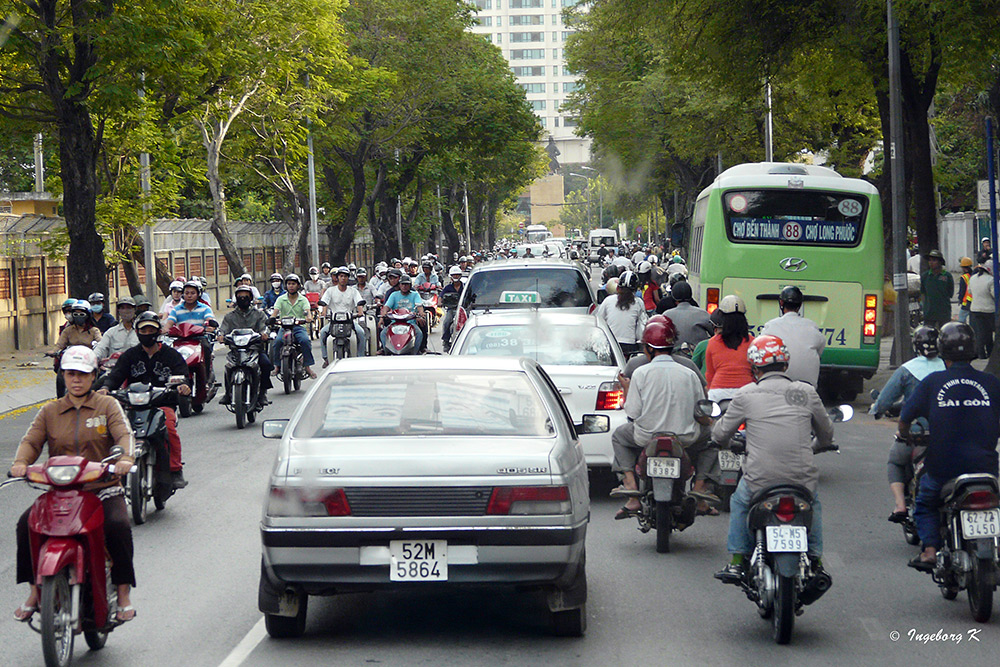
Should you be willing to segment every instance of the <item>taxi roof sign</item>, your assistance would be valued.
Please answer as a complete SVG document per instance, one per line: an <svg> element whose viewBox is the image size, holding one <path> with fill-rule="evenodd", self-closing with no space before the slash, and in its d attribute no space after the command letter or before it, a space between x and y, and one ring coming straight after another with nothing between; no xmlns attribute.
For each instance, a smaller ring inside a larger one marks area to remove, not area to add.
<svg viewBox="0 0 1000 667"><path fill-rule="evenodd" d="M499 302L505 304L537 304L541 301L539 292L535 291L502 291L500 297Z"/></svg>

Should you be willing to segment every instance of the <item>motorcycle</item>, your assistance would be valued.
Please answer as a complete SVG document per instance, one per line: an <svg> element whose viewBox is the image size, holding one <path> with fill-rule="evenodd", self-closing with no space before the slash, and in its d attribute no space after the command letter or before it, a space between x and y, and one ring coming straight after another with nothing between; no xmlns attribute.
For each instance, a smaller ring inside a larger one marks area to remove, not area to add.
<svg viewBox="0 0 1000 667"><path fill-rule="evenodd" d="M439 306L439 289L436 285L425 289L418 289L418 293L421 297L423 301L423 305L427 322L428 332L432 331L443 314Z"/></svg>
<svg viewBox="0 0 1000 667"><path fill-rule="evenodd" d="M190 376L194 382L193 393L189 396L180 396L178 403L180 417L189 417L193 413L200 414L206 404L213 400L219 388L219 384L216 379L211 357L207 359L202 341L206 333L204 326L188 323L181 323L173 325L166 335L172 339L171 346L181 354L188 366Z"/></svg>
<svg viewBox="0 0 1000 667"><path fill-rule="evenodd" d="M458 308L460 293L456 292L450 292L441 296L440 303L441 307L448 311L453 311ZM448 340L446 344L443 341L443 351L446 353L450 352L451 344L455 339L457 334L454 330L455 320L458 317L453 317L450 326L452 331L448 331ZM442 331L442 338L444 333Z"/></svg>
<svg viewBox="0 0 1000 667"><path fill-rule="evenodd" d="M125 484L133 522L138 526L146 522L148 502L152 500L157 511L162 511L168 498L175 492L171 475L165 413L158 408L174 404L177 396L176 387L185 381L184 376L170 376L167 387L156 387L142 383L133 383L126 388L110 392L120 403L127 416L135 438L134 454L135 464L133 470L128 476Z"/></svg>
<svg viewBox="0 0 1000 667"><path fill-rule="evenodd" d="M386 335L386 340L381 353L388 355L398 355L417 354L416 341L416 325L414 320L417 315L406 309L397 309L386 314L390 322L384 331Z"/></svg>
<svg viewBox="0 0 1000 667"><path fill-rule="evenodd" d="M123 454L121 448L114 447L107 458L98 463L76 456L58 456L49 458L44 464L28 466L26 477L4 481L0 487L23 481L48 489L32 503L28 523L35 581L40 583L41 597L39 605L40 627L36 627L33 619L28 621L29 627L41 635L45 665L64 667L71 663L75 636L82 633L91 651L104 648L108 635L117 625L117 589L111 582L110 561L105 549L103 505L97 495L84 489L87 484L110 480L113 473L113 462Z"/></svg>
<svg viewBox="0 0 1000 667"><path fill-rule="evenodd" d="M917 546L920 542L914 519L914 500L917 494L927 449L926 449L929 433L926 427L926 419L918 418L911 425L909 439L903 443L911 447L910 457L911 461L911 469L905 485L904 495L907 517L900 523L906 543ZM898 418L901 410L902 402L897 402L886 410L885 414L892 417ZM877 400L880 393L876 388L869 393L873 401ZM877 413L873 415L876 420L881 419L883 413Z"/></svg>
<svg viewBox="0 0 1000 667"><path fill-rule="evenodd" d="M832 586L832 579L826 571L817 567L808 555L809 535L812 526L813 510L813 495L806 487L792 483L780 483L763 489L754 494L749 503L748 526L755 539L756 545L749 561L745 576L738 582L746 597L756 604L759 617L772 620L772 634L776 644L790 643L795 617L803 612L803 608L819 599ZM830 409L831 420L835 422L849 421L853 415L853 408L847 404ZM745 449L745 438L735 436L729 446L738 448L741 442ZM827 448L814 448L814 452L839 451L834 444Z"/></svg>
<svg viewBox="0 0 1000 667"><path fill-rule="evenodd" d="M308 332L310 340L315 340L319 335L321 327L321 320L318 311L321 294L314 292L306 292L305 295L310 305L312 319L308 326Z"/></svg>
<svg viewBox="0 0 1000 667"><path fill-rule="evenodd" d="M330 324L330 334L327 340L327 349L328 359L334 361L353 356L358 356L357 344L353 322L358 316L352 313L342 311L332 313Z"/></svg>
<svg viewBox="0 0 1000 667"><path fill-rule="evenodd" d="M293 331L295 326L304 324L305 320L288 317L277 320L281 330L281 343L277 367L282 381L285 394L290 394L293 390L297 391L301 388L301 383L307 376L304 363L303 353L294 337Z"/></svg>
<svg viewBox="0 0 1000 667"><path fill-rule="evenodd" d="M235 329L223 338L224 342L229 348L226 360L225 376L226 386L230 392L231 399L225 407L235 415L237 429L243 429L247 423L253 423L256 417L256 413L262 409L258 402L260 383L260 373L259 358L262 335L250 329Z"/></svg>
<svg viewBox="0 0 1000 667"><path fill-rule="evenodd" d="M53 359L53 371L56 377L56 382L55 386L56 392L56 398L62 398L66 392L64 380L62 375L60 372L60 361L64 350L62 350L55 352L45 352L44 356L49 357Z"/></svg>

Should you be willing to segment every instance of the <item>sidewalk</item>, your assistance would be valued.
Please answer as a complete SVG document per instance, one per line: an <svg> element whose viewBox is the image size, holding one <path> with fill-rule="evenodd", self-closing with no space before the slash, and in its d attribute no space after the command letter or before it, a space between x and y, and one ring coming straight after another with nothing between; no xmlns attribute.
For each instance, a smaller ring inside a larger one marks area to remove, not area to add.
<svg viewBox="0 0 1000 667"><path fill-rule="evenodd" d="M55 397L55 375L52 369L52 359L44 356L41 349L32 351L15 352L0 359L0 418L16 413Z"/></svg>

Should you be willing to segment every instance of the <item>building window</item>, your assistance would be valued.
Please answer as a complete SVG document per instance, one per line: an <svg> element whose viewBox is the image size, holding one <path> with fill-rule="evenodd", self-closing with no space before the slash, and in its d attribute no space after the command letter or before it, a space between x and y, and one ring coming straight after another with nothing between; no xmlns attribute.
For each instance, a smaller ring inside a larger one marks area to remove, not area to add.
<svg viewBox="0 0 1000 667"><path fill-rule="evenodd" d="M50 267L46 267L47 294L52 295L60 295L66 293L65 276L65 267Z"/></svg>
<svg viewBox="0 0 1000 667"><path fill-rule="evenodd" d="M579 87L579 83L574 81L575 82L565 82L561 85L563 85L563 92L575 92Z"/></svg>
<svg viewBox="0 0 1000 667"><path fill-rule="evenodd" d="M544 49L516 49L511 51L511 55L510 56L511 60L533 60L544 59L545 57Z"/></svg>
<svg viewBox="0 0 1000 667"><path fill-rule="evenodd" d="M484 9L492 9L492 0L472 0L472 4L481 10Z"/></svg>
<svg viewBox="0 0 1000 667"><path fill-rule="evenodd" d="M558 41L559 34L560 33L553 31L551 35L552 37L552 41L554 42Z"/></svg>
<svg viewBox="0 0 1000 667"><path fill-rule="evenodd" d="M529 103L533 111L540 111L546 109L546 100L530 100Z"/></svg>
<svg viewBox="0 0 1000 667"><path fill-rule="evenodd" d="M563 76L571 76L573 75L569 67L564 65L562 69Z"/></svg>
<svg viewBox="0 0 1000 667"><path fill-rule="evenodd" d="M554 59L558 59L559 57L559 49L552 49L552 56Z"/></svg>
<svg viewBox="0 0 1000 667"><path fill-rule="evenodd" d="M554 119L553 117L554 125L555 127L559 127L559 119L560 118L556 117Z"/></svg>
<svg viewBox="0 0 1000 667"><path fill-rule="evenodd" d="M546 118L542 117L538 117L539 122L542 127L546 127L547 125Z"/></svg>
<svg viewBox="0 0 1000 667"><path fill-rule="evenodd" d="M525 90L525 92L530 94L535 93L545 93L545 83L523 83L518 85Z"/></svg>
<svg viewBox="0 0 1000 667"><path fill-rule="evenodd" d="M566 40L572 33L572 31L563 31L562 34L562 41L566 41Z"/></svg>
<svg viewBox="0 0 1000 667"><path fill-rule="evenodd" d="M487 41L491 43L493 42L492 35L490 34L484 34L480 35L482 37Z"/></svg>
<svg viewBox="0 0 1000 667"><path fill-rule="evenodd" d="M513 9L530 8L539 8L543 7L543 0L510 0L509 7Z"/></svg>
<svg viewBox="0 0 1000 667"><path fill-rule="evenodd" d="M552 19L551 23L555 25L560 23L561 21L561 15L559 14L554 14L552 15Z"/></svg>
<svg viewBox="0 0 1000 667"><path fill-rule="evenodd" d="M510 17L509 25L513 26L518 25L518 26L529 25L542 25L544 17L543 15L515 15Z"/></svg>
<svg viewBox="0 0 1000 667"><path fill-rule="evenodd" d="M540 32L520 32L518 33L510 33L510 41L514 43L529 42L540 42L544 41L544 34Z"/></svg>
<svg viewBox="0 0 1000 667"><path fill-rule="evenodd" d="M489 27L493 25L493 16L483 16L477 17L478 25Z"/></svg>
<svg viewBox="0 0 1000 667"><path fill-rule="evenodd" d="M502 43L502 33L498 33L497 35L496 33L496 43Z"/></svg>
<svg viewBox="0 0 1000 667"><path fill-rule="evenodd" d="M497 16L496 19L496 24L498 27L502 26L502 18L501 16Z"/></svg>
<svg viewBox="0 0 1000 667"><path fill-rule="evenodd" d="M578 119L570 117L563 118L563 123L564 127L574 127L578 126Z"/></svg>
<svg viewBox="0 0 1000 667"><path fill-rule="evenodd" d="M17 290L20 297L36 297L41 295L41 273L39 267L17 268Z"/></svg>
<svg viewBox="0 0 1000 667"><path fill-rule="evenodd" d="M545 68L542 66L520 66L511 68L515 76L522 77L541 76L545 76Z"/></svg>

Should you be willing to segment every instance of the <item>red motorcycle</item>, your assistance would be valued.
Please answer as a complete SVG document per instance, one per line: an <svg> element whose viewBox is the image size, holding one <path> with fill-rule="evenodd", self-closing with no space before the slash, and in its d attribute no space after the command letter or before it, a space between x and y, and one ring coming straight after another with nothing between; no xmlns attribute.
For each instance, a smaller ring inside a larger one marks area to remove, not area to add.
<svg viewBox="0 0 1000 667"><path fill-rule="evenodd" d="M206 404L213 400L220 386L216 380L211 356L207 357L202 343L206 335L206 328L200 325L188 323L181 323L173 325L166 335L172 339L172 347L178 351L186 361L190 375L194 382L194 390L190 396L180 396L178 402L180 417L188 417L193 413L200 414Z"/></svg>
<svg viewBox="0 0 1000 667"><path fill-rule="evenodd" d="M417 328L415 322L416 315L407 309L398 309L388 312L386 316L389 320L389 325L382 331L382 353L388 355L400 355L417 354Z"/></svg>
<svg viewBox="0 0 1000 667"><path fill-rule="evenodd" d="M122 455L121 448L115 447L108 458L99 463L75 456L50 457L44 464L28 466L26 477L5 481L1 486L24 481L49 488L34 503L28 516L29 538L36 584L41 588L39 608L41 620L39 628L29 619L29 626L41 635L45 665L64 667L71 663L75 635L82 633L88 646L95 651L104 647L109 632L117 626L117 591L110 578L110 563L105 546L103 505L97 495L84 489L87 484L108 480L113 472L113 462Z"/></svg>

